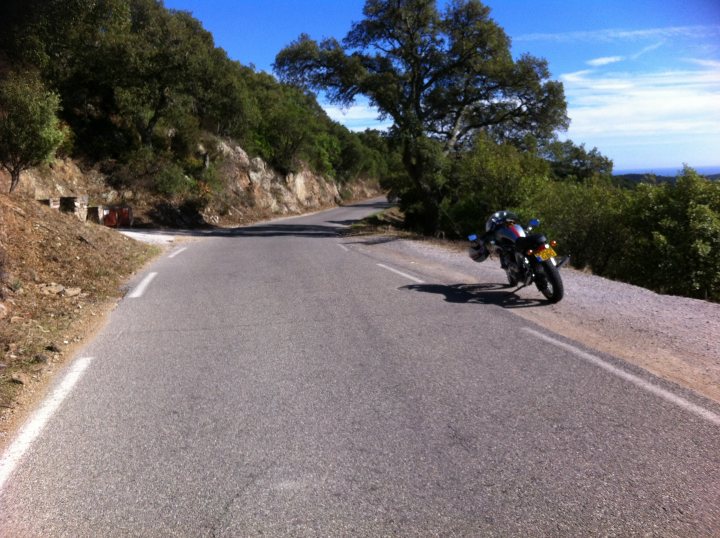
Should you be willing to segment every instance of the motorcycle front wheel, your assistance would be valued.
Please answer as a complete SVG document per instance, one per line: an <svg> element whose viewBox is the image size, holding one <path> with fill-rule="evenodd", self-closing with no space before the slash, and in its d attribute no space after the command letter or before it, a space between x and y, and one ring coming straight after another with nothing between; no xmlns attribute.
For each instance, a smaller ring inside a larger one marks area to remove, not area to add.
<svg viewBox="0 0 720 538"><path fill-rule="evenodd" d="M539 268L543 275L537 275L535 280L538 290L552 303L557 303L564 297L564 289L562 280L559 271L552 261L543 261Z"/></svg>

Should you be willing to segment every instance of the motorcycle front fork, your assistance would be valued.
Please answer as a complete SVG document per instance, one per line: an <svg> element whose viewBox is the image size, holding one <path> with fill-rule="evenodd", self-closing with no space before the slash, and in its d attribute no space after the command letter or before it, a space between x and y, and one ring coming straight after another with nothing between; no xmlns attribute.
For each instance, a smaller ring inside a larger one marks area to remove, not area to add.
<svg viewBox="0 0 720 538"><path fill-rule="evenodd" d="M518 256L512 263L507 266L505 270L513 273L517 282L522 283L526 286L528 286L533 283L534 277L534 271L533 271L529 261L525 258Z"/></svg>

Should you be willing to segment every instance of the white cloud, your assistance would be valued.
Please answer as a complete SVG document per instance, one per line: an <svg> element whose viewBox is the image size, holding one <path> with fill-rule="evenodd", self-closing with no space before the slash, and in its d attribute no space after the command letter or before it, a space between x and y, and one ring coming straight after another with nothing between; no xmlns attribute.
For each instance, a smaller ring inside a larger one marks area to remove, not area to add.
<svg viewBox="0 0 720 538"><path fill-rule="evenodd" d="M639 74L621 73L602 75L585 72L575 73L561 77L565 86L573 130L581 134L587 133L642 134L668 134L674 132L692 132L698 135L717 134L720 123L720 72L712 70L697 70Z"/></svg>
<svg viewBox="0 0 720 538"><path fill-rule="evenodd" d="M720 25L710 25L706 26L691 26L656 28L638 30L608 29L592 31L582 31L558 33L538 33L521 35L513 38L514 42L530 41L575 42L579 41L590 42L610 42L645 39L667 39L683 37L696 38L706 38L720 36Z"/></svg>
<svg viewBox="0 0 720 538"><path fill-rule="evenodd" d="M589 60L585 63L593 67L600 67L624 61L627 59L636 60L644 55L661 47L665 41L661 41L645 47L639 51L627 57L623 56L611 56L601 57Z"/></svg>
<svg viewBox="0 0 720 538"><path fill-rule="evenodd" d="M622 56L611 56L609 57L603 57L590 60L586 62L589 66L598 67L607 65L623 61L625 58Z"/></svg>
<svg viewBox="0 0 720 538"><path fill-rule="evenodd" d="M697 59L691 58L686 60L687 62L692 63L699 66L704 67L711 69L715 69L720 70L720 61L711 60L703 59Z"/></svg>
<svg viewBox="0 0 720 538"><path fill-rule="evenodd" d="M645 47L641 50L631 56L631 59L636 60L642 56L659 48L665 44L665 41L661 41Z"/></svg>
<svg viewBox="0 0 720 538"><path fill-rule="evenodd" d="M607 74L587 69L561 76L565 88L571 125L567 135L570 139L597 147L604 153L609 147L626 156L622 160L632 159L635 148L663 148L660 157L669 159L673 165L685 162L695 163L700 157L692 155L706 155L705 159L719 160L719 155L708 157L718 151L708 148L720 148L720 73L715 62L694 62L703 69L693 70L679 70L649 73L615 73ZM672 152L673 147L696 153L683 156ZM696 165L714 164L705 162ZM659 163L644 163L649 166Z"/></svg>

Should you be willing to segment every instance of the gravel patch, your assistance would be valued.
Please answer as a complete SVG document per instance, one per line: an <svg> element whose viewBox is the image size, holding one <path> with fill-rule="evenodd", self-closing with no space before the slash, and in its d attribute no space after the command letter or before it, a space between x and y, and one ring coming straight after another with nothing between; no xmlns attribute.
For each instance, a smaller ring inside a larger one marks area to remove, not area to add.
<svg viewBox="0 0 720 538"><path fill-rule="evenodd" d="M167 245L173 243L176 239L175 235L154 230L121 230L118 231L126 236L138 241L145 243L159 245Z"/></svg>
<svg viewBox="0 0 720 538"><path fill-rule="evenodd" d="M371 254L374 250L410 270L415 269L445 285L444 289L455 294L447 299L499 305L558 334L631 363L720 403L720 304L682 297L663 295L632 285L607 279L565 267L561 271L565 289L564 299L558 304L548 304L534 286L520 289L506 287L505 273L500 269L498 260L492 258L480 263L473 262L467 254L466 245L430 242L387 237L359 239L358 247Z"/></svg>

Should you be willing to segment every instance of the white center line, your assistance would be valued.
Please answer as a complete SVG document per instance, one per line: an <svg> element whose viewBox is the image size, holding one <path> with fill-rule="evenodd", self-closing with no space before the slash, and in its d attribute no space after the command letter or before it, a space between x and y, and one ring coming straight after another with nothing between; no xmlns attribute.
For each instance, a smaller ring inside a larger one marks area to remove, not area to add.
<svg viewBox="0 0 720 538"><path fill-rule="evenodd" d="M349 247L348 249L345 245L341 244L338 244L338 246L342 249L347 252L349 252Z"/></svg>
<svg viewBox="0 0 720 538"><path fill-rule="evenodd" d="M158 272L153 272L148 274L132 292L127 296L130 298L140 298L144 293L146 289L153 279L157 276Z"/></svg>
<svg viewBox="0 0 720 538"><path fill-rule="evenodd" d="M167 257L169 258L173 258L175 257L184 251L187 250L187 247L183 247L177 250L176 250Z"/></svg>
<svg viewBox="0 0 720 538"><path fill-rule="evenodd" d="M377 265L387 270L404 277L418 283L424 283L424 281L405 273L380 263L377 264Z"/></svg>
<svg viewBox="0 0 720 538"><path fill-rule="evenodd" d="M0 461L0 491L20 461L31 445L40 434L51 417L70 392L92 361L92 357L85 357L79 359L74 363L65 377L57 388L23 427L15 440L9 447Z"/></svg>
<svg viewBox="0 0 720 538"><path fill-rule="evenodd" d="M653 384L635 375L629 373L617 367L594 355L587 353L576 347L548 336L529 328L523 328L524 331L551 344L571 352L589 362L631 383L644 390L662 398L720 427L720 415L687 400Z"/></svg>

